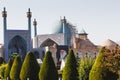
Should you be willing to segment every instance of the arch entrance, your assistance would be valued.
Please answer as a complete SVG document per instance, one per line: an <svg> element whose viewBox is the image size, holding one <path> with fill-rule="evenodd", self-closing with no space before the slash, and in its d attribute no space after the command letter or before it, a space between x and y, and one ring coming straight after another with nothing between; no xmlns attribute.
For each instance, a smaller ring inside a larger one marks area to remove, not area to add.
<svg viewBox="0 0 120 80"><path fill-rule="evenodd" d="M25 57L27 50L27 44L25 40L23 40L25 39L20 36L18 35L14 37L10 40L8 47L8 52L10 57L12 54L19 54L23 59Z"/></svg>

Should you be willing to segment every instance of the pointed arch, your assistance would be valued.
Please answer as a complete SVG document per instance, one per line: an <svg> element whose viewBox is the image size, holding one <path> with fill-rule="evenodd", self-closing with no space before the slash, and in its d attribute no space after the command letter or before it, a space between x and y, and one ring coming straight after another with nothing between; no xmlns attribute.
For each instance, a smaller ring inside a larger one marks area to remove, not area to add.
<svg viewBox="0 0 120 80"><path fill-rule="evenodd" d="M8 52L10 56L11 54L15 53L19 54L22 58L24 58L27 51L27 43L24 39L24 38L19 35L17 35L13 37L9 42L8 47Z"/></svg>
<svg viewBox="0 0 120 80"><path fill-rule="evenodd" d="M40 46L41 47L49 46L53 46L54 44L58 45L55 41L49 38L45 40Z"/></svg>

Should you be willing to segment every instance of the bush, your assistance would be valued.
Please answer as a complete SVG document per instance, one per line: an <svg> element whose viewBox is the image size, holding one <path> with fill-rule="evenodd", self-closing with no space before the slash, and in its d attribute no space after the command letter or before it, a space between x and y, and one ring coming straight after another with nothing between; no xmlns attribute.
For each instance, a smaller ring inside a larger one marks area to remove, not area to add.
<svg viewBox="0 0 120 80"><path fill-rule="evenodd" d="M58 80L58 74L56 66L55 68L55 63L54 62L50 51L48 51L48 53L47 51L41 67L39 74L39 80Z"/></svg>
<svg viewBox="0 0 120 80"><path fill-rule="evenodd" d="M74 54L73 50L70 50L67 56L67 57L64 69L63 70L63 75L62 73L63 80L79 80L78 77L78 72L77 67L78 67L76 59L74 55Z"/></svg>
<svg viewBox="0 0 120 80"><path fill-rule="evenodd" d="M2 63L3 65L4 61L4 58L2 57L0 57L0 67Z"/></svg>
<svg viewBox="0 0 120 80"><path fill-rule="evenodd" d="M2 64L0 67L0 79L3 79L4 77L5 70L7 65L6 64Z"/></svg>
<svg viewBox="0 0 120 80"><path fill-rule="evenodd" d="M23 63L20 74L20 79L23 80L27 80L28 77L29 79L30 80L38 80L39 64L38 65L37 61L34 54L32 52L28 52Z"/></svg>
<svg viewBox="0 0 120 80"><path fill-rule="evenodd" d="M11 59L9 59L8 63L5 70L4 77L6 80L7 78L10 79L10 72L13 62L13 60Z"/></svg>
<svg viewBox="0 0 120 80"><path fill-rule="evenodd" d="M108 68L104 67L103 63L104 59L103 54L105 54L106 50L106 48L104 47L102 47L99 52L95 62L93 66L91 72L90 70L89 80L117 80L116 77L117 79L117 75L114 73L110 71L109 70Z"/></svg>
<svg viewBox="0 0 120 80"><path fill-rule="evenodd" d="M82 80L89 80L89 74L91 69L94 62L94 59L89 57L84 57L86 58L82 58L80 61L79 72L79 79Z"/></svg>
<svg viewBox="0 0 120 80"><path fill-rule="evenodd" d="M12 80L16 80L20 79L19 76L21 68L22 63L21 60L20 56L17 56L17 58L16 56L12 66L10 73L10 77Z"/></svg>

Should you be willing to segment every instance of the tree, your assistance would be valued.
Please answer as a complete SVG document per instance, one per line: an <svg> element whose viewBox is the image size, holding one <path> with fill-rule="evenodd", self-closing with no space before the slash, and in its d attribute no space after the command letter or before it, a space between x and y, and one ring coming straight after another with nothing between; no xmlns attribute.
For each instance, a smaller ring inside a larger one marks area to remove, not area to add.
<svg viewBox="0 0 120 80"><path fill-rule="evenodd" d="M46 52L42 65L39 73L39 80L58 80L58 74L57 69L54 62L50 51Z"/></svg>
<svg viewBox="0 0 120 80"><path fill-rule="evenodd" d="M28 52L26 55L25 59L21 68L20 77L21 80L27 80L28 77L29 79L30 80L38 80L38 79L39 65L36 59L34 54L32 52Z"/></svg>
<svg viewBox="0 0 120 80"><path fill-rule="evenodd" d="M10 72L13 62L13 60L11 59L9 59L8 63L5 70L4 77L6 80L7 78L10 79Z"/></svg>
<svg viewBox="0 0 120 80"><path fill-rule="evenodd" d="M10 73L10 79L15 80L21 79L19 77L19 76L21 68L22 63L21 60L20 56L17 56L17 58L16 56L12 66Z"/></svg>
<svg viewBox="0 0 120 80"><path fill-rule="evenodd" d="M0 67L2 63L3 65L4 61L4 58L2 57L0 57Z"/></svg>
<svg viewBox="0 0 120 80"><path fill-rule="evenodd" d="M89 74L91 69L94 62L94 59L89 57L84 57L86 58L82 58L80 61L79 72L79 79L82 80L89 80Z"/></svg>
<svg viewBox="0 0 120 80"><path fill-rule="evenodd" d="M0 67L0 79L3 79L4 80L4 75L7 64L2 64Z"/></svg>
<svg viewBox="0 0 120 80"><path fill-rule="evenodd" d="M116 80L116 74L115 74L110 71L109 70L108 68L103 65L104 61L103 53L104 54L105 54L107 50L106 49L105 47L102 47L99 52L95 62L93 66L91 72L90 70L89 80Z"/></svg>
<svg viewBox="0 0 120 80"><path fill-rule="evenodd" d="M106 49L106 51L103 55L104 59L103 62L104 60L103 64L105 68L106 67L111 71L114 73L118 73L118 72L120 69L120 49L118 45L116 45L116 47L112 50Z"/></svg>
<svg viewBox="0 0 120 80"><path fill-rule="evenodd" d="M74 55L74 54L73 50L70 50L67 56L67 57L64 69L63 70L63 75L62 73L63 80L79 80L78 77L78 72L77 67L78 67L76 59Z"/></svg>

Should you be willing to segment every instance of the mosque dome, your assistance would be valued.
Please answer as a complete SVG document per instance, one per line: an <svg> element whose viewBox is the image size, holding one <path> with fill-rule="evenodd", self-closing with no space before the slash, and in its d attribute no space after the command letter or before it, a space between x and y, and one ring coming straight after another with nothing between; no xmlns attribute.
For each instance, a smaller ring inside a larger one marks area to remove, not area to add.
<svg viewBox="0 0 120 80"><path fill-rule="evenodd" d="M65 29L65 33L71 36L72 36L72 26L68 23L67 22L65 18L63 19L62 19L59 21L57 21L52 31L53 35L54 34L64 33L64 29ZM64 25L65 27L63 30Z"/></svg>
<svg viewBox="0 0 120 80"><path fill-rule="evenodd" d="M72 45L72 39L76 34L76 27L71 24L71 23L67 21L65 17L62 19L61 19L55 23L55 26L53 26L52 34L63 34L64 36L64 38L66 42L66 44L71 45ZM56 23L57 23L57 24L56 25Z"/></svg>
<svg viewBox="0 0 120 80"><path fill-rule="evenodd" d="M109 39L107 39L107 40L102 42L101 45L102 46L104 46L108 48L108 49L112 49L115 48L116 45L119 45L113 41Z"/></svg>
<svg viewBox="0 0 120 80"><path fill-rule="evenodd" d="M53 27L52 33L54 34L63 33L63 25L61 21L57 21Z"/></svg>

